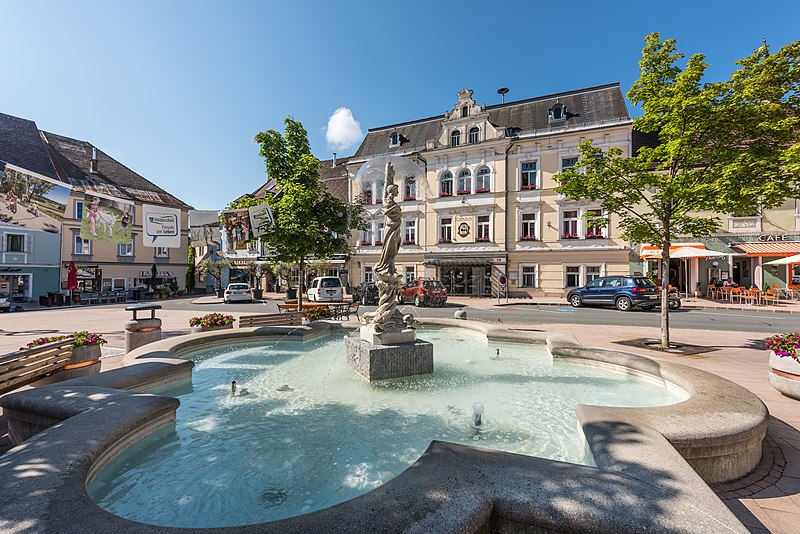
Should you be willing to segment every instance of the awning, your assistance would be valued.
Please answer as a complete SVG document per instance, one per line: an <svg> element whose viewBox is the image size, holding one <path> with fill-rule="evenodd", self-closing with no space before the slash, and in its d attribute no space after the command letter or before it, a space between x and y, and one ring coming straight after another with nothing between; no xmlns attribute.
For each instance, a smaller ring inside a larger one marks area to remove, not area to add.
<svg viewBox="0 0 800 534"><path fill-rule="evenodd" d="M792 256L786 257L780 259L767 262L763 263L766 265L783 265L800 264L800 253Z"/></svg>
<svg viewBox="0 0 800 534"><path fill-rule="evenodd" d="M645 243L640 246L640 251L639 256L643 259L653 259L660 258L662 253L662 248ZM670 246L670 255L679 249L685 247L692 247L700 249L705 249L705 244L697 242L693 242L691 243L684 243L674 244Z"/></svg>
<svg viewBox="0 0 800 534"><path fill-rule="evenodd" d="M494 263L491 258L439 258L435 259L427 259L423 262L428 265L439 266L490 266Z"/></svg>
<svg viewBox="0 0 800 534"><path fill-rule="evenodd" d="M796 242L762 242L742 243L730 245L747 253L748 256L788 256L800 254L800 241Z"/></svg>

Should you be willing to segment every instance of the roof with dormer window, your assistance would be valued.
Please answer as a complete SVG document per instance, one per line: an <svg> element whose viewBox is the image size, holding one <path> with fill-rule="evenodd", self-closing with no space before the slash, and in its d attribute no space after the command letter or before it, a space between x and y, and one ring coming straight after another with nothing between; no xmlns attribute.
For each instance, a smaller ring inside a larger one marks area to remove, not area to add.
<svg viewBox="0 0 800 534"><path fill-rule="evenodd" d="M609 84L483 107L488 114L488 121L502 132L511 127L519 134L553 128L578 127L630 119L626 104L618 83ZM432 117L370 129L367 135L353 157L355 159L385 154L399 155L425 151L427 142L434 142L440 137L442 125L446 117L439 115ZM554 123L548 120L548 112L557 103L566 106L566 120ZM459 116L465 98L471 98L472 92L462 88L457 105L459 112L451 121L468 120ZM388 138L395 129L405 140L399 147L389 147ZM443 148L442 144L434 148Z"/></svg>

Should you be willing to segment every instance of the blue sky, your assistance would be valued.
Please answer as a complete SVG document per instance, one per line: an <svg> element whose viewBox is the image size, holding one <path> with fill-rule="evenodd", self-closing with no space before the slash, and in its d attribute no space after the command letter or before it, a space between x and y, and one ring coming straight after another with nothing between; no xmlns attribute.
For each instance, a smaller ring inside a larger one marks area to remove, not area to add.
<svg viewBox="0 0 800 534"><path fill-rule="evenodd" d="M799 37L800 3L674 1L667 7L643 1L601 2L507 2L253 1L28 2L0 0L3 25L0 46L4 82L0 83L0 112L35 120L41 129L91 142L152 181L199 209L221 209L226 202L261 185L265 167L252 140L257 131L283 128L283 117L292 116L306 126L315 156L329 160L333 149L326 140L327 119L340 107L349 108L365 134L369 128L436 115L452 106L461 87L474 89L476 102L498 103L497 87L509 87L508 101L617 81L625 92L638 75L637 63L646 33L654 31L679 40L679 49L688 55L702 51L707 57L709 79L725 79L734 68L733 61L749 54L766 37L773 50ZM353 154L358 145L335 150L341 155Z"/></svg>

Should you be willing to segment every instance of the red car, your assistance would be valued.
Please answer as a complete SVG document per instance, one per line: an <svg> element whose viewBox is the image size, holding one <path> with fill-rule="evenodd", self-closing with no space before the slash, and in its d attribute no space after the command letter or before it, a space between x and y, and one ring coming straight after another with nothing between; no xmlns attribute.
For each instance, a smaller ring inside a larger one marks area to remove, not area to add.
<svg viewBox="0 0 800 534"><path fill-rule="evenodd" d="M401 305L407 302L413 302L415 306L419 307L424 306L444 306L447 301L447 291L441 282L437 280L428 278L421 278L407 284L400 288L398 295L398 301Z"/></svg>

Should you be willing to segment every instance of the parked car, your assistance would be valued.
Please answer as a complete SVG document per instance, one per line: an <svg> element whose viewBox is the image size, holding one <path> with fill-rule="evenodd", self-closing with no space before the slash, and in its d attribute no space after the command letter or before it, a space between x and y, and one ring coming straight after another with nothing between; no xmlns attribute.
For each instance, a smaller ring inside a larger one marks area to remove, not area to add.
<svg viewBox="0 0 800 534"><path fill-rule="evenodd" d="M0 292L0 312L8 312L11 307L11 300L10 296Z"/></svg>
<svg viewBox="0 0 800 534"><path fill-rule="evenodd" d="M253 297L252 292L248 284L240 283L233 283L228 285L224 293L224 303L239 302L253 302Z"/></svg>
<svg viewBox="0 0 800 534"><path fill-rule="evenodd" d="M377 305L379 298L377 285L373 282L363 282L354 288L352 295L353 301L365 305Z"/></svg>
<svg viewBox="0 0 800 534"><path fill-rule="evenodd" d="M446 304L447 300L447 291L443 284L437 280L429 278L420 278L401 287L398 293L398 301L401 305L407 302L413 302L415 306L419 307L424 306L442 306Z"/></svg>
<svg viewBox="0 0 800 534"><path fill-rule="evenodd" d="M660 295L657 287L650 279L640 276L622 275L624 276L609 276L596 278L584 286L572 289L567 295L567 299L573 307L579 307L583 305L612 305L621 311L629 311L634 308L650 309L660 305Z"/></svg>
<svg viewBox="0 0 800 534"><path fill-rule="evenodd" d="M343 288L339 277L326 276L324 277L317 277L313 279L308 289L307 294L309 301L318 302L326 301L331 302L343 302Z"/></svg>

